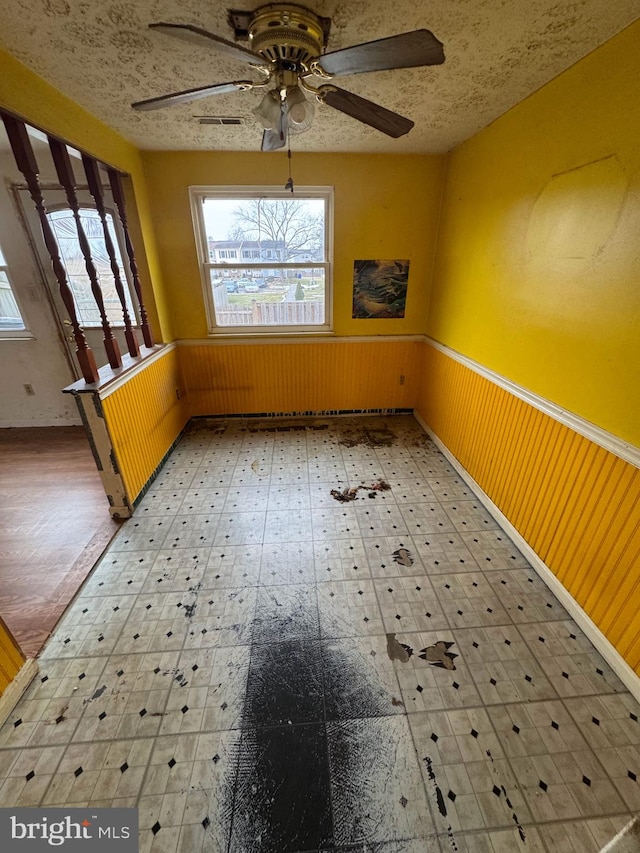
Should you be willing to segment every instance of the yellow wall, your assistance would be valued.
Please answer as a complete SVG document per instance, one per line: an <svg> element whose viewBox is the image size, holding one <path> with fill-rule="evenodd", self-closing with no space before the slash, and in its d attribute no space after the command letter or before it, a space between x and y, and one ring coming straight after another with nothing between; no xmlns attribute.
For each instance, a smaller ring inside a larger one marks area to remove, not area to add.
<svg viewBox="0 0 640 853"><path fill-rule="evenodd" d="M177 350L173 347L156 359L147 363L115 391L103 398L102 405L105 419L127 494L131 503L135 500L185 425L189 417Z"/></svg>
<svg viewBox="0 0 640 853"><path fill-rule="evenodd" d="M2 695L7 687L19 672L25 660L24 656L20 650L14 638L2 619L0 617L0 695Z"/></svg>
<svg viewBox="0 0 640 853"><path fill-rule="evenodd" d="M423 382L416 407L425 421L494 502L636 672L640 675L640 470L565 426L442 352L425 344L422 363Z"/></svg>
<svg viewBox="0 0 640 853"><path fill-rule="evenodd" d="M640 231L640 80L640 21L610 41L450 154L427 332L432 338L632 444L640 445L640 255L637 238ZM636 672L640 670L640 471L433 347L425 345L417 410Z"/></svg>
<svg viewBox="0 0 640 853"><path fill-rule="evenodd" d="M611 40L450 154L437 262L426 330L430 336L628 441L640 446L640 254L638 250L640 227L640 21Z"/></svg>
<svg viewBox="0 0 640 853"><path fill-rule="evenodd" d="M244 413L279 413L391 408L412 408L415 400L418 352L424 344L411 340L310 342L291 344L258 344L249 345L191 344L180 346L179 352L192 415Z"/></svg>
<svg viewBox="0 0 640 853"><path fill-rule="evenodd" d="M28 69L7 52L0 49L0 106L15 113L37 127L58 136L107 163L130 174L134 186L136 211L129 211L132 236L134 240L144 299L151 324L158 339L172 340L170 316L166 303L163 283L150 216L151 205L143 170L140 152L118 134Z"/></svg>
<svg viewBox="0 0 640 853"><path fill-rule="evenodd" d="M334 331L340 335L389 335L422 333L427 308L445 159L441 156L324 154L294 153L292 160L293 179L299 185L327 185L335 187ZM189 185L269 185L284 187L288 174L287 153L173 152L143 152L150 193L154 199L153 214L163 271L170 288L170 304L176 338L206 338L207 331L188 195ZM409 258L411 263L405 319L351 320L353 260L365 258Z"/></svg>

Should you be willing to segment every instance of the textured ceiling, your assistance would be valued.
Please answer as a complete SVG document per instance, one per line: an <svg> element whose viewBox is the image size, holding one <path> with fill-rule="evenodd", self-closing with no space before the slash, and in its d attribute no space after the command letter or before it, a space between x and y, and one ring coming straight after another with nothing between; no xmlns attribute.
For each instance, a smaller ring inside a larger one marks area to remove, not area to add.
<svg viewBox="0 0 640 853"><path fill-rule="evenodd" d="M327 106L318 106L312 129L292 139L294 150L376 152L445 152L462 142L635 20L639 14L638 0L365 0L308 0L307 7L332 19L328 51L422 27L429 29L444 43L446 62L433 68L404 69L341 77L338 85L413 119L415 126L408 135L394 140ZM145 113L132 111L130 102L189 88L251 77L249 67L205 48L192 46L146 28L153 20L195 24L232 41L233 34L227 22L228 7L251 10L265 4L259 0L129 0L0 0L0 45L50 83L142 149L259 150L262 129L250 111L262 98L259 92L239 92ZM194 115L239 116L245 120L241 127L201 126Z"/></svg>

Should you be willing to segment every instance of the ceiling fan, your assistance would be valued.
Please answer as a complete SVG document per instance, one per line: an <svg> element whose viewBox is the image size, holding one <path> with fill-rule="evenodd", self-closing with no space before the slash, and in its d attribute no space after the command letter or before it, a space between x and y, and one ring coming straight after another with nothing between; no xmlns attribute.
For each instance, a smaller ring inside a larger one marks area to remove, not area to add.
<svg viewBox="0 0 640 853"><path fill-rule="evenodd" d="M307 95L396 139L409 132L414 125L413 121L327 81L340 76L382 70L437 65L445 61L443 45L429 30L420 29L325 53L331 22L297 3L268 3L252 11L229 10L228 20L237 40L248 39L248 48L193 25L161 22L148 24L151 29L214 51L249 65L258 76L258 80L241 80L204 86L136 102L131 105L135 110L152 110L218 94L265 88L265 94L259 106L253 111L264 127L261 151L271 151L284 147L289 133L300 133L310 128L314 113L314 104ZM316 86L308 82L313 76L323 82Z"/></svg>

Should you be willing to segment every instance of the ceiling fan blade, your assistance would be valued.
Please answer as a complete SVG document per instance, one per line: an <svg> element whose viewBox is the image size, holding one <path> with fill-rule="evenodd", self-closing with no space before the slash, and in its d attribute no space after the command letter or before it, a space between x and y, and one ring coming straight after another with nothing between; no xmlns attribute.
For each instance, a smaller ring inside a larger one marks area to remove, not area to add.
<svg viewBox="0 0 640 853"><path fill-rule="evenodd" d="M409 132L414 127L414 122L377 104L345 90L331 86L321 86L319 90L323 101L332 107L392 137L397 138Z"/></svg>
<svg viewBox="0 0 640 853"><path fill-rule="evenodd" d="M261 151L265 152L278 150L283 148L286 143L286 132L284 135L280 130L270 129L266 129L263 133L261 148Z"/></svg>
<svg viewBox="0 0 640 853"><path fill-rule="evenodd" d="M133 103L131 108L141 111L153 110L195 100L213 95L218 95L225 94L240 90L247 87L247 81L238 81L195 88L174 93L147 99Z"/></svg>
<svg viewBox="0 0 640 853"><path fill-rule="evenodd" d="M318 59L318 63L328 74L335 76L391 69L436 65L443 63L445 58L442 44L429 30L420 29L346 48L326 54Z"/></svg>
<svg viewBox="0 0 640 853"><path fill-rule="evenodd" d="M192 44L211 48L232 58L240 61L256 65L270 66L271 62L243 47L201 28L191 25L159 22L149 24L149 28L162 32L170 36L175 37Z"/></svg>

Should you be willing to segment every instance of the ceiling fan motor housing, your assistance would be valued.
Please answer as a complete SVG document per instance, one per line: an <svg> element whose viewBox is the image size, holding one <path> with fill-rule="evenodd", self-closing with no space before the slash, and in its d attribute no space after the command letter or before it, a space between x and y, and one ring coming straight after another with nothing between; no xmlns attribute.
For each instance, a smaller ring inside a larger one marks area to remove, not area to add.
<svg viewBox="0 0 640 853"><path fill-rule="evenodd" d="M302 70L306 70L314 59L320 56L326 43L326 26L323 26L323 20L306 8L292 3L275 3L259 7L255 12L249 25L249 37L252 50L273 63L292 63Z"/></svg>

